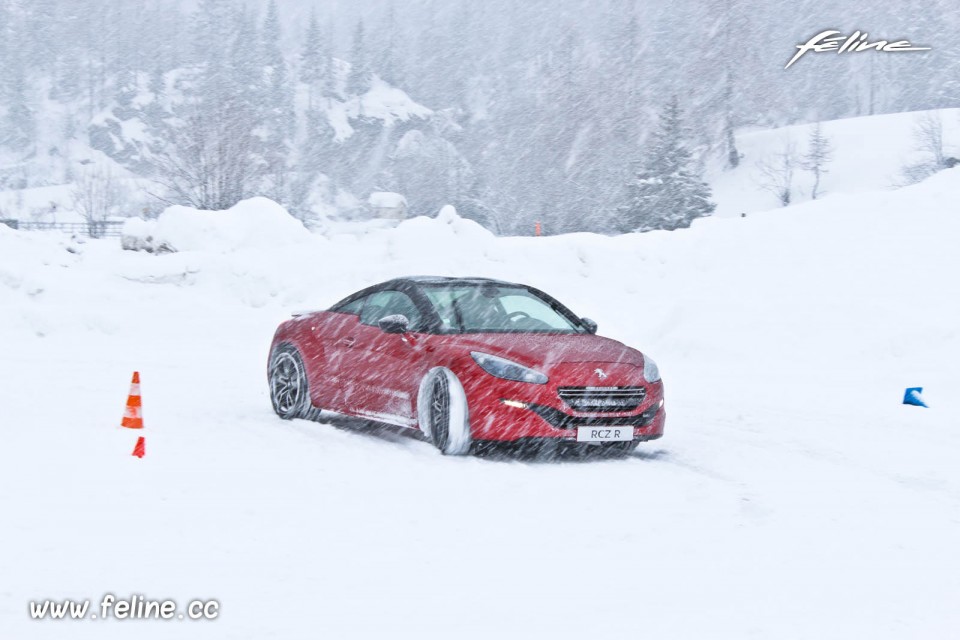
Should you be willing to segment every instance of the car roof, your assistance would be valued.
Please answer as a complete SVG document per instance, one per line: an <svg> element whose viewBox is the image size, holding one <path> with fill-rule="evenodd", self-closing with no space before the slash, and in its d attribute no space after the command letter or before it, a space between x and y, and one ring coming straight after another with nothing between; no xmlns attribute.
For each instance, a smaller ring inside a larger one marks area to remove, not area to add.
<svg viewBox="0 0 960 640"><path fill-rule="evenodd" d="M539 294L550 297L527 285L480 277L456 277L417 275L396 278L373 285L360 290L341 300L328 309L332 311L363 297L385 290L397 290L412 293L411 289L417 291L423 296L422 286L441 285L461 285L474 286L493 285L525 288ZM299 317L312 312L308 311L299 311L294 313L292 317Z"/></svg>
<svg viewBox="0 0 960 640"><path fill-rule="evenodd" d="M457 284L472 285L477 285L490 284L512 286L519 286L514 283L494 279L478 277L460 277L430 276L420 275L397 278L388 282L382 284L409 283L415 285L453 285Z"/></svg>

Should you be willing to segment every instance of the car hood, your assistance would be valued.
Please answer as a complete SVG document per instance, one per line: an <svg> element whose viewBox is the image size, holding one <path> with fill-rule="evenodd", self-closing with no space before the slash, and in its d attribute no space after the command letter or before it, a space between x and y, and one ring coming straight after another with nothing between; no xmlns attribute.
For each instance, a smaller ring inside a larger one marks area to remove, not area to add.
<svg viewBox="0 0 960 640"><path fill-rule="evenodd" d="M491 334L462 334L457 336L457 343L473 351L478 351L511 359L521 364L532 367L547 368L560 363L620 363L643 367L643 357L640 352L614 340L590 334L489 333Z"/></svg>

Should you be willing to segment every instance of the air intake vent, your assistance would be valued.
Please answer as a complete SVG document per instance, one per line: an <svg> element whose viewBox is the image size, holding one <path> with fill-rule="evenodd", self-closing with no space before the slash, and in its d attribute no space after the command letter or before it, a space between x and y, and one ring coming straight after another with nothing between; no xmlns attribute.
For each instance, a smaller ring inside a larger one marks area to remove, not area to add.
<svg viewBox="0 0 960 640"><path fill-rule="evenodd" d="M561 399L573 410L583 412L606 412L611 413L633 411L640 405L645 397L646 389L642 387L559 387L558 392Z"/></svg>

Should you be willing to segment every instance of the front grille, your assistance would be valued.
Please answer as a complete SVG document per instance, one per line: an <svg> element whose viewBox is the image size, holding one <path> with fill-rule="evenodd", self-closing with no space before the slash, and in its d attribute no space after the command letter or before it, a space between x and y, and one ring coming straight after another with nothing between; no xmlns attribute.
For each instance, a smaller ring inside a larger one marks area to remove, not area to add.
<svg viewBox="0 0 960 640"><path fill-rule="evenodd" d="M559 387L558 392L561 399L573 410L581 412L626 412L635 410L644 400L646 392L645 387Z"/></svg>
<svg viewBox="0 0 960 640"><path fill-rule="evenodd" d="M652 423L656 417L658 410L658 406L654 405L638 415L622 417L604 417L600 416L582 417L568 415L557 409L540 405L532 404L527 407L546 421L553 427L559 429L574 429L581 426L594 426L603 427L624 426L643 427Z"/></svg>

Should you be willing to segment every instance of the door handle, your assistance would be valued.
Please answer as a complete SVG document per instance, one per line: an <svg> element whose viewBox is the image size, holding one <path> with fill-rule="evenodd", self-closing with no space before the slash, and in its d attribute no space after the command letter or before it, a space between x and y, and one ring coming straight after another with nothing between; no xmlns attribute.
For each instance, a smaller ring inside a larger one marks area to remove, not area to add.
<svg viewBox="0 0 960 640"><path fill-rule="evenodd" d="M355 343L355 338L351 337L346 337L338 341L338 343L347 347L352 347Z"/></svg>

